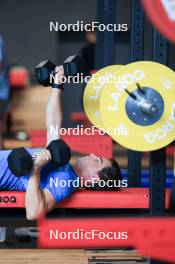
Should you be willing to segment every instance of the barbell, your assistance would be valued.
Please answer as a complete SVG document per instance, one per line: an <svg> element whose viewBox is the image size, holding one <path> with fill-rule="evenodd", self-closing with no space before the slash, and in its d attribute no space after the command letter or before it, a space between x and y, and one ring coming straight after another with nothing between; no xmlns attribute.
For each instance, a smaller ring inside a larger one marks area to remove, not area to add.
<svg viewBox="0 0 175 264"><path fill-rule="evenodd" d="M151 151L159 149L168 145L175 139L175 73L168 67L158 63L150 61L142 61L131 63L125 66L108 66L96 72L86 86L84 94L84 108L87 115L91 122L96 126L105 130L116 142L129 149L139 151Z"/></svg>

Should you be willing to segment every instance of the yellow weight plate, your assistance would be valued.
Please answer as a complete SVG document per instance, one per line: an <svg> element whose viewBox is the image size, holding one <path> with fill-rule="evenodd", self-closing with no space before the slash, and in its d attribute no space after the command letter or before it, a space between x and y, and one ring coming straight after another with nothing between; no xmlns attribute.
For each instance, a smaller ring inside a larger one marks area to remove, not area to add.
<svg viewBox="0 0 175 264"><path fill-rule="evenodd" d="M84 107L84 109L89 119L94 126L104 129L104 126L102 122L101 117L99 106L99 101L101 92L107 82L109 83L113 82L113 76L116 76L117 71L121 69L124 65L112 65L101 69L94 74L93 73L92 77L88 83L85 88L83 99Z"/></svg>
<svg viewBox="0 0 175 264"><path fill-rule="evenodd" d="M158 63L147 61L141 61L139 62L131 63L121 69L117 74L117 79L114 85L106 84L101 94L100 101L100 110L102 121L105 127L111 130L111 137L117 142L126 148L138 151L151 151L159 149L171 143L175 138L175 73L167 67Z"/></svg>

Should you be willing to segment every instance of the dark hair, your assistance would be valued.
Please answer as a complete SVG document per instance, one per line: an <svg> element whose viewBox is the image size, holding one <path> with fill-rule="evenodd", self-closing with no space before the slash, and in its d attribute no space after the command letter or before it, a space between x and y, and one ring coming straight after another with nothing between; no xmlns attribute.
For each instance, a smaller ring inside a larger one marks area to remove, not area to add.
<svg viewBox="0 0 175 264"><path fill-rule="evenodd" d="M88 189L98 191L102 190L109 191L115 190L115 191L120 189L120 182L122 179L121 171L119 166L116 160L112 159L110 159L111 163L111 166L109 167L105 167L101 170L98 173L99 179L105 182L107 184L104 187L99 186L99 185L97 182L93 187L89 187ZM107 185L108 180L112 180L115 184L114 183L112 187L107 186Z"/></svg>

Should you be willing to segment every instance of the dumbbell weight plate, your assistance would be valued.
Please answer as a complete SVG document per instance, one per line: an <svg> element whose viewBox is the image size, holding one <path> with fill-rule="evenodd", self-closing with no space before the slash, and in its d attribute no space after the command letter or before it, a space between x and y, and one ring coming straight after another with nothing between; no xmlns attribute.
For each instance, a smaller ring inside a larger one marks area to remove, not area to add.
<svg viewBox="0 0 175 264"><path fill-rule="evenodd" d="M17 148L13 150L12 150L9 155L7 159L8 163L8 167L14 175L19 176L25 175L26 174L30 172L33 166L33 163L31 155L29 154L25 148Z"/></svg>
<svg viewBox="0 0 175 264"><path fill-rule="evenodd" d="M49 86L50 86L50 79L51 75L50 77L51 72L55 70L56 65L48 60L44 61L43 61L38 64L35 68L35 74L37 82L46 87Z"/></svg>

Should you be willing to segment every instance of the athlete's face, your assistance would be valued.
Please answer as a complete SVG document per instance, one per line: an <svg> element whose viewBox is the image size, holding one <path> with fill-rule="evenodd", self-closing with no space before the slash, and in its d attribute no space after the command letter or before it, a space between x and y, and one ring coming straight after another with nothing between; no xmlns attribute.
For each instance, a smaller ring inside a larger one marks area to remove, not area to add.
<svg viewBox="0 0 175 264"><path fill-rule="evenodd" d="M82 180L86 180L90 181L94 178L99 178L97 173L105 167L110 167L111 165L111 161L103 157L99 157L93 154L89 154L91 155L83 157L77 159L77 163L76 166L80 177L84 179Z"/></svg>

